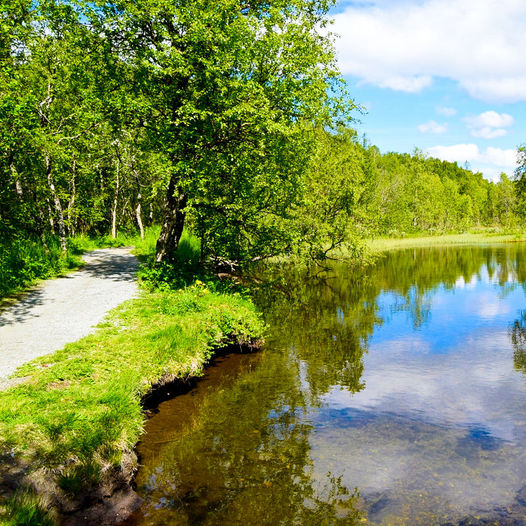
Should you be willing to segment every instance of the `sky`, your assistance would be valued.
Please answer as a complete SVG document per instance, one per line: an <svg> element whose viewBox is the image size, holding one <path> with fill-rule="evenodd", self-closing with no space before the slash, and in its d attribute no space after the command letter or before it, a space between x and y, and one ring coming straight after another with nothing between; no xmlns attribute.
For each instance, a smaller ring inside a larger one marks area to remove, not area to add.
<svg viewBox="0 0 526 526"><path fill-rule="evenodd" d="M516 162L516 148L526 141L526 0L368 0L360 1L340 0L332 11L333 23L330 30L335 34L339 66L354 100L365 108L365 114L356 114L356 128L383 151L412 152L416 147L434 157L469 165L472 170L482 172L487 179L497 181L503 171L512 176Z"/></svg>

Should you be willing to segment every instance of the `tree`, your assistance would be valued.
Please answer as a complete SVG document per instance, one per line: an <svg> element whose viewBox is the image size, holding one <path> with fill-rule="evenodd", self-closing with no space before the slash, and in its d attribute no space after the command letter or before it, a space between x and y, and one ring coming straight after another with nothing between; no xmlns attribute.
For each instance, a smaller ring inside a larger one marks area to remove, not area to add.
<svg viewBox="0 0 526 526"><path fill-rule="evenodd" d="M526 217L526 145L521 145L517 151L517 165L514 176L515 187L518 204L518 208L519 212L522 217Z"/></svg>
<svg viewBox="0 0 526 526"><path fill-rule="evenodd" d="M336 249L345 248L347 252L356 254L359 249L359 223L362 218L360 202L365 186L365 174L363 166L365 156L363 147L359 144L356 132L348 128L341 128L334 134L322 129L315 130L315 152L305 170L305 183L306 189L303 199L295 211L295 228L300 234L300 240L296 244L297 250L315 261L324 260Z"/></svg>
<svg viewBox="0 0 526 526"><path fill-rule="evenodd" d="M305 133L305 122L328 125L352 108L353 104L338 96L340 85L331 38L324 33L329 2L322 0L280 0L271 3L260 1L221 0L211 3L206 0L186 1L162 0L153 4L147 0L125 0L97 5L91 12L91 18L111 40L114 56L121 60L121 68L129 72L132 103L141 124L147 131L151 149L165 153L170 163L170 172L165 182L166 192L161 233L157 244L157 262L173 259L187 218L191 217L201 236L204 252L212 255L241 260L263 257L290 249L287 214L301 193L303 170L311 151L311 137Z"/></svg>
<svg viewBox="0 0 526 526"><path fill-rule="evenodd" d="M515 213L517 202L517 197L513 183L505 173L501 173L499 182L495 186L496 210L500 223L504 226L509 228L512 225L515 218Z"/></svg>

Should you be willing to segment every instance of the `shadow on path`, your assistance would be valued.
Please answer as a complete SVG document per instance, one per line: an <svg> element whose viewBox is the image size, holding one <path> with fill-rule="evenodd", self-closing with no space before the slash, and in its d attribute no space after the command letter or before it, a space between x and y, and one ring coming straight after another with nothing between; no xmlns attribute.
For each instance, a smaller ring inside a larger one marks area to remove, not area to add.
<svg viewBox="0 0 526 526"><path fill-rule="evenodd" d="M139 265L137 259L132 255L128 253L122 254L114 254L111 258L99 257L96 253L92 253L94 258L80 272L92 277L103 279L108 279L114 281L135 281L136 277L136 273Z"/></svg>
<svg viewBox="0 0 526 526"><path fill-rule="evenodd" d="M0 310L0 327L6 325L24 321L30 317L32 317L31 313L35 307L42 305L44 302L44 290L39 288L31 290L24 294L19 301ZM1 340L0 342L0 348L1 346Z"/></svg>

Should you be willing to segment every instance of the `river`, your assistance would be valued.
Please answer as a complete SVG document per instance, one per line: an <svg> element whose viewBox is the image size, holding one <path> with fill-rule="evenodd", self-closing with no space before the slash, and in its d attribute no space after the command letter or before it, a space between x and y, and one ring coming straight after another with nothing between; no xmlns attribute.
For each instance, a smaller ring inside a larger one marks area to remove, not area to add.
<svg viewBox="0 0 526 526"><path fill-rule="evenodd" d="M162 403L149 421L139 451L142 466L135 481L144 504L126 525L184 525L463 524L526 524L526 247L518 243L499 246L425 249L394 251L363 271L341 263L316 277L286 270L268 275L255 296L269 327L265 348L259 353L218 357L201 380L178 396Z"/></svg>

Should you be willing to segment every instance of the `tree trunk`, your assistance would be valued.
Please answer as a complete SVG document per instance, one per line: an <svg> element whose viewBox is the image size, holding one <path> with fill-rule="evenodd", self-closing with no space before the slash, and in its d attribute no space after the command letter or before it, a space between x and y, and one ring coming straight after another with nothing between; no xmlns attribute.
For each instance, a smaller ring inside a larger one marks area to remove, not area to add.
<svg viewBox="0 0 526 526"><path fill-rule="evenodd" d="M18 199L22 199L23 195L23 191L20 179L19 179L17 171L13 163L11 161L10 168L12 176L15 180L15 189Z"/></svg>
<svg viewBox="0 0 526 526"><path fill-rule="evenodd" d="M164 206L163 221L159 238L157 242L156 251L156 262L173 261L177 250L179 241L183 231L185 219L185 209L187 198L182 189L178 186L174 176L170 181Z"/></svg>
<svg viewBox="0 0 526 526"><path fill-rule="evenodd" d="M142 220L141 209L141 194L139 191L137 198L137 206L135 210L136 218L140 233L141 240L144 240L144 229Z"/></svg>
<svg viewBox="0 0 526 526"><path fill-rule="evenodd" d="M117 224L117 207L118 203L119 181L119 162L117 159L116 164L116 184L112 212L112 228L111 235L114 240L116 238Z"/></svg>
<svg viewBox="0 0 526 526"><path fill-rule="evenodd" d="M70 237L75 235L75 229L74 220L72 219L73 209L75 201L76 195L76 162L74 159L72 167L72 177L70 191L70 199L68 203L67 218L68 216L68 229Z"/></svg>
<svg viewBox="0 0 526 526"><path fill-rule="evenodd" d="M45 163L46 161L46 171L48 183L49 188L54 202L57 218L58 228L62 252L64 255L67 251L67 247L66 234L63 211L60 200L56 192L54 183L53 178L51 162L49 156L46 156Z"/></svg>
<svg viewBox="0 0 526 526"><path fill-rule="evenodd" d="M39 229L40 231L40 238L45 249L46 253L49 253L49 248L47 244L46 236L45 235L45 228L44 226L46 222L45 216L41 208L37 205L38 214L40 221ZM49 202L48 204L48 209L49 207Z"/></svg>
<svg viewBox="0 0 526 526"><path fill-rule="evenodd" d="M48 211L48 221L50 225L51 233L56 236L55 224L53 216L53 212L51 206L50 200L47 197L46 200Z"/></svg>

